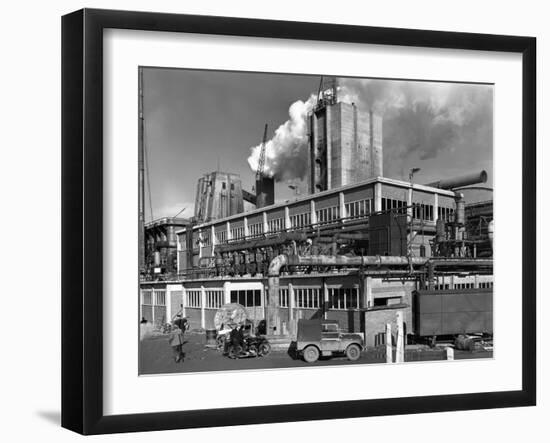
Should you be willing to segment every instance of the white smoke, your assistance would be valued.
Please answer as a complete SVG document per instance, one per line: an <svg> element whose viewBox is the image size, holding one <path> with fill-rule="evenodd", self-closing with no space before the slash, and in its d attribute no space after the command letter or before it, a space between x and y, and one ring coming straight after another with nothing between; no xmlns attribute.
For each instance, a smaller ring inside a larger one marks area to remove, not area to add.
<svg viewBox="0 0 550 443"><path fill-rule="evenodd" d="M264 175L274 177L277 181L296 178L303 178L307 171L307 146L308 142L307 125L307 116L311 111L316 101L316 97L312 94L307 101L298 100L289 107L289 119L278 127L272 139L266 142L265 153ZM257 171L261 146L261 144L251 148L251 153L248 159L248 162L253 171Z"/></svg>
<svg viewBox="0 0 550 443"><path fill-rule="evenodd" d="M401 164L404 158L411 155L423 160L436 158L444 151L452 152L465 146L477 146L481 149L492 149L492 87L487 85L471 85L454 83L338 78L338 102L356 103L358 109L365 111L371 110L384 118L383 146L390 163ZM266 143L266 153L264 173L279 181L304 178L307 172L308 162L307 117L318 99L313 93L307 101L298 100L289 107L289 119L276 130L273 138ZM252 148L248 161L253 171L257 170L261 144ZM390 168L389 173L399 175L396 165Z"/></svg>

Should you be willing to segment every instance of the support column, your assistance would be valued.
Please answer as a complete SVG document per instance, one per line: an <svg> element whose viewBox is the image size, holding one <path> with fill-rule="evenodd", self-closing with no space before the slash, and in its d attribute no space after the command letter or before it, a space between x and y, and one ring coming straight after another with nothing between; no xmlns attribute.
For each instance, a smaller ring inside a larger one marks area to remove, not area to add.
<svg viewBox="0 0 550 443"><path fill-rule="evenodd" d="M291 222L289 212L289 208L286 206L284 209L284 225L285 231L289 231L291 228Z"/></svg>
<svg viewBox="0 0 550 443"><path fill-rule="evenodd" d="M230 284L231 286L230 282L224 282L223 286L224 296L224 304L230 303L231 301Z"/></svg>
<svg viewBox="0 0 550 443"><path fill-rule="evenodd" d="M372 308L374 305L374 300L372 292L372 277L365 276L363 282L363 294L364 306L368 309Z"/></svg>
<svg viewBox="0 0 550 443"><path fill-rule="evenodd" d="M265 212L262 213L263 221L263 230L264 234L268 234L269 232L269 227L267 219L267 213Z"/></svg>
<svg viewBox="0 0 550 443"><path fill-rule="evenodd" d="M295 318L295 296L294 289L292 283L288 283L288 294L289 300L288 298L289 314L289 332L291 336L295 337L297 333L297 322Z"/></svg>
<svg viewBox="0 0 550 443"><path fill-rule="evenodd" d="M273 276L268 278L268 293L267 300L266 317L267 335L279 335L278 325L280 324L279 301L279 276Z"/></svg>
<svg viewBox="0 0 550 443"><path fill-rule="evenodd" d="M165 297L166 315L166 319L165 323L170 323L172 319L171 299L171 295L172 291L169 284L166 287Z"/></svg>
<svg viewBox="0 0 550 443"><path fill-rule="evenodd" d="M403 311L397 311L397 340L396 359L396 363L404 363L404 332L403 315Z"/></svg>
<svg viewBox="0 0 550 443"><path fill-rule="evenodd" d="M226 237L228 243L231 238L230 223L230 222L226 222Z"/></svg>
<svg viewBox="0 0 550 443"><path fill-rule="evenodd" d="M378 212L382 210L382 185L379 181L374 184L374 212Z"/></svg>
<svg viewBox="0 0 550 443"><path fill-rule="evenodd" d="M315 202L316 201L312 200L310 202L310 214L311 224L313 225L317 224L317 219L315 206Z"/></svg>
<svg viewBox="0 0 550 443"><path fill-rule="evenodd" d="M206 296L206 292L204 286L201 286L201 326L204 330L205 328L205 314Z"/></svg>
<svg viewBox="0 0 550 443"><path fill-rule="evenodd" d="M387 322L385 331L386 353L386 363L391 363L393 362L392 349L392 341L391 324Z"/></svg>
<svg viewBox="0 0 550 443"><path fill-rule="evenodd" d="M324 315L324 318L327 319L328 317L328 311L330 303L330 300L329 289L326 283L326 279L323 279L323 291L324 307L323 311Z"/></svg>
<svg viewBox="0 0 550 443"><path fill-rule="evenodd" d="M182 284L182 316L185 317L186 317L187 298L186 289Z"/></svg>
<svg viewBox="0 0 550 443"><path fill-rule="evenodd" d="M345 219L347 216L345 205L344 194L343 192L340 192L338 195L339 211L339 216L341 219Z"/></svg>
<svg viewBox="0 0 550 443"><path fill-rule="evenodd" d="M435 222L437 222L438 218L438 214L439 200L437 192L435 195L434 193L434 198L433 213L433 217Z"/></svg>
<svg viewBox="0 0 550 443"><path fill-rule="evenodd" d="M217 242L215 232L215 228L213 224L211 227L210 238L211 236L211 255L214 255L215 247L217 244Z"/></svg>
<svg viewBox="0 0 550 443"><path fill-rule="evenodd" d="M412 200L413 192L412 186L411 186L408 191L407 200L407 215L411 220L413 216L412 204L413 204Z"/></svg>
<svg viewBox="0 0 550 443"><path fill-rule="evenodd" d="M247 237L249 236L248 222L248 218L246 217L244 217L243 220L244 232L244 236Z"/></svg>
<svg viewBox="0 0 550 443"><path fill-rule="evenodd" d="M294 311L295 305L294 292L293 285L292 283L288 283L288 300L289 316L289 320L294 320Z"/></svg>

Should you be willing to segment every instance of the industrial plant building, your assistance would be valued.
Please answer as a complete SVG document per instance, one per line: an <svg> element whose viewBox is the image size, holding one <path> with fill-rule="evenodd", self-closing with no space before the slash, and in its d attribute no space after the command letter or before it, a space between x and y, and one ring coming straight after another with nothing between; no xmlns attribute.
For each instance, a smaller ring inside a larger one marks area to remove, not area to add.
<svg viewBox="0 0 550 443"><path fill-rule="evenodd" d="M309 134L309 194L281 203L274 203L274 182L272 177L257 175L256 195L243 190L238 175L218 171L206 174L198 181L194 219L177 225L165 218L164 222L169 228L166 238L173 266L160 276L145 272L141 278L140 315L158 325L170 321L177 312L182 312L193 328L214 328L214 314L224 303L241 303L255 323L265 319L269 336L294 337L298 318L337 319L344 330L364 333L367 346L380 345L387 323L395 322L397 311L403 312L407 334L439 335L451 328L458 333L492 333L492 202L470 206L459 190L470 185L485 182L488 176L484 171L455 179L448 179L425 185L383 177L382 120L375 113L358 111L354 104L337 101L335 86L324 91L308 118ZM429 305L416 303L420 293L432 297ZM243 201L254 202L256 209L243 212ZM153 241L146 250L154 254ZM419 318L429 319L419 326Z"/></svg>

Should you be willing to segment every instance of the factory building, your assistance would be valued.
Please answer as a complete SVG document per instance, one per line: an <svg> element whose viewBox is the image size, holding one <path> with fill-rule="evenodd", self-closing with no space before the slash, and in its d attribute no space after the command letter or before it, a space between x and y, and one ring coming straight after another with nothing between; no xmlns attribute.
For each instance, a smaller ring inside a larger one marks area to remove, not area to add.
<svg viewBox="0 0 550 443"><path fill-rule="evenodd" d="M315 193L363 181L372 178L383 176L382 127L382 118L371 111L359 110L355 104L338 101L337 93L338 89L335 81L331 81L321 92L321 97L308 118L309 138L309 193Z"/></svg>
<svg viewBox="0 0 550 443"><path fill-rule="evenodd" d="M171 264L174 259L174 239L177 252L174 265L158 280L142 279L140 286L140 315L158 325L171 321L176 312L182 312L193 328L213 329L215 312L224 304L232 302L243 305L254 323L265 320L269 336L295 337L297 320L313 318L337 319L343 330L364 333L366 346L380 345L387 323L395 323L397 311L403 316L407 334L415 338L420 330L434 336L443 331L492 333L492 204L468 205L459 189L488 180L485 171L453 179L448 178L426 185L383 177L382 120L375 113L358 109L355 104L338 101L338 85L333 81L320 87L317 102L308 116L308 195L275 204L274 180L258 169L255 193L243 191L239 175L216 171L205 175L198 181L194 219L169 234ZM243 213L243 201L254 203L255 209Z"/></svg>
<svg viewBox="0 0 550 443"><path fill-rule="evenodd" d="M203 175L198 181L196 190L195 207L195 219L202 222L219 219L232 215L242 213L244 209L243 204L243 194L240 176L237 174L216 171Z"/></svg>
<svg viewBox="0 0 550 443"><path fill-rule="evenodd" d="M152 279L174 274L177 273L177 239L176 232L187 226L189 222L185 219L181 218L162 218L145 223L145 264L143 272L143 278Z"/></svg>
<svg viewBox="0 0 550 443"><path fill-rule="evenodd" d="M438 224L443 223L453 227L456 219L457 195L454 191L392 179L377 177L362 182L324 191L296 199L184 228L178 231L178 273L172 275L166 283L142 283L142 315L157 319L163 314L168 321L175 312L182 308L192 327L212 328L215 311L224 303L237 302L245 306L251 319L257 322L265 319L272 299L268 277L270 264L278 255L321 257L406 256L428 259L439 252L434 243ZM413 319L413 293L424 286L418 278L396 277L407 270L390 271L384 267L375 272L366 273L358 266L335 267L328 264L309 268L297 266L288 272L283 271L278 279L276 307L277 314L271 332L276 335L293 336L298 319L320 317L338 320L345 330L364 332L368 346L379 345L386 323L394 321L397 310L404 312L405 325L412 331ZM492 272L483 270L474 272L440 273L433 278L433 290L491 291L492 286ZM451 253L472 257L473 249Z"/></svg>

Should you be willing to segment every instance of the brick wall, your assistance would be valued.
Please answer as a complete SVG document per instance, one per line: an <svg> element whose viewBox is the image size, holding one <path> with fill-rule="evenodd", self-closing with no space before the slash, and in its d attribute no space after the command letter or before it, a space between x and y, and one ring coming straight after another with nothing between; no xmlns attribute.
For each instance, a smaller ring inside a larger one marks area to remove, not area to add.
<svg viewBox="0 0 550 443"><path fill-rule="evenodd" d="M405 326L405 334L412 329L412 324L410 318L410 308L393 308L374 310L368 311L364 313L365 317L366 341L366 346L371 347L375 346L375 338L377 334L385 333L386 325L389 322L392 326L392 335L396 335L397 331L397 324L396 320L397 316L397 312L401 311L403 314ZM409 315L407 315L407 311L409 311Z"/></svg>

